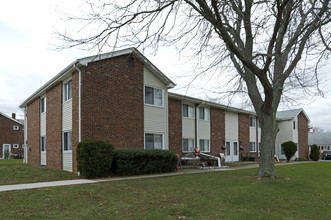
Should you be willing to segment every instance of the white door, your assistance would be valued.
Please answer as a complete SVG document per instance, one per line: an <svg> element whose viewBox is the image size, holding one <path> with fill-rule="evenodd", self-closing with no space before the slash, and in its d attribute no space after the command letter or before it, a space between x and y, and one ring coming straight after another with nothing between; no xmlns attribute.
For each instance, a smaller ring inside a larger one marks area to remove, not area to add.
<svg viewBox="0 0 331 220"><path fill-rule="evenodd" d="M237 141L234 141L233 144L233 161L239 161L239 146Z"/></svg>
<svg viewBox="0 0 331 220"><path fill-rule="evenodd" d="M46 139L45 137L41 137L41 144L40 159L40 164L42 165L46 165Z"/></svg>
<svg viewBox="0 0 331 220"><path fill-rule="evenodd" d="M3 153L2 158L5 159L9 159L10 154L11 150L11 145L9 144L3 144L3 152L2 150Z"/></svg>
<svg viewBox="0 0 331 220"><path fill-rule="evenodd" d="M72 132L70 131L68 132L63 132L63 143L62 150L63 148L62 159L63 163L62 166L63 170L69 171L71 172L73 171L72 166Z"/></svg>
<svg viewBox="0 0 331 220"><path fill-rule="evenodd" d="M232 161L231 154L231 143L230 141L226 141L225 144L226 149L225 150L225 161L228 162Z"/></svg>
<svg viewBox="0 0 331 220"><path fill-rule="evenodd" d="M286 159L286 157L282 148L281 144L279 144L279 159Z"/></svg>

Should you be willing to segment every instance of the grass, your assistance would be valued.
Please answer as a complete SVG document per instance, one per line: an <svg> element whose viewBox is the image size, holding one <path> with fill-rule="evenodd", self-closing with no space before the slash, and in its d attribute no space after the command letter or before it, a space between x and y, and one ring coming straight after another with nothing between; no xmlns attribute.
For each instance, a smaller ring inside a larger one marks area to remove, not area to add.
<svg viewBox="0 0 331 220"><path fill-rule="evenodd" d="M52 169L45 167L38 167L34 165L24 164L22 159L16 159L14 160L0 160L0 185L5 185L21 183L28 183L48 181L59 180L73 179L78 178L74 173L58 170Z"/></svg>
<svg viewBox="0 0 331 220"><path fill-rule="evenodd" d="M59 219L176 219L186 217L185 219L312 219L331 219L331 187L330 183L331 175L331 163L314 163L296 164L276 167L276 172L280 178L258 180L253 176L257 170L253 169L169 177L94 184L48 188L0 193L0 211L2 218L9 219L23 218L28 219L52 218Z"/></svg>

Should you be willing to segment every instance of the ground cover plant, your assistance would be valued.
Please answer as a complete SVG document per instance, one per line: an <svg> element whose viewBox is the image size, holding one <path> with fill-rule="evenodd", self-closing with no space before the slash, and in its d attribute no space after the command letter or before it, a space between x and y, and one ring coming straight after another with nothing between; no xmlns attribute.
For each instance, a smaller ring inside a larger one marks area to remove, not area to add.
<svg viewBox="0 0 331 220"><path fill-rule="evenodd" d="M0 160L0 185L16 184L21 183L28 183L50 181L72 179L79 178L74 174L73 173L61 170L49 169L51 168L36 166L37 165L23 164L23 159L14 159L12 160Z"/></svg>
<svg viewBox="0 0 331 220"><path fill-rule="evenodd" d="M276 166L276 172L279 178L273 179L268 178L260 180L253 176L258 169L250 169L201 174L115 182L108 182L97 184L59 187L0 193L0 211L4 219L16 219L20 218L37 219L55 218L60 219L177 219L185 217L185 219L312 219L331 219L331 213L327 211L331 208L331 192L330 187L331 171L331 163L323 162L312 162L308 163L294 163L290 165Z"/></svg>

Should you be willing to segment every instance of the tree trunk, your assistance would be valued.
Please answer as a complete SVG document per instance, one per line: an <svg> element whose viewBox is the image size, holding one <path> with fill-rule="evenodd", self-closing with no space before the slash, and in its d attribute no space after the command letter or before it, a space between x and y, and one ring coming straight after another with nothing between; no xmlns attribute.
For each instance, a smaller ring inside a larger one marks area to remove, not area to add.
<svg viewBox="0 0 331 220"><path fill-rule="evenodd" d="M258 178L266 177L270 177L275 178L276 176L274 169L274 164L275 146L276 138L279 128L278 130L278 125L276 119L276 113L269 114L265 112L261 112L261 115L259 115L259 119L261 124L261 143L260 150L259 169L256 175L257 175Z"/></svg>

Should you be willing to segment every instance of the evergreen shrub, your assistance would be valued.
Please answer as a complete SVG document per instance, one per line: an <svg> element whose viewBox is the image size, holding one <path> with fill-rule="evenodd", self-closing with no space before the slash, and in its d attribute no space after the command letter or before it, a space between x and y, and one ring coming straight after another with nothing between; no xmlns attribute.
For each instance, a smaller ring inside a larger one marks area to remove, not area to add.
<svg viewBox="0 0 331 220"><path fill-rule="evenodd" d="M282 143L282 147L285 155L287 159L287 161L291 161L289 160L294 156L297 151L297 144L295 144L295 143L291 141L287 141L287 142Z"/></svg>
<svg viewBox="0 0 331 220"><path fill-rule="evenodd" d="M175 153L171 151L167 150L148 150L126 149L118 149L120 150L115 150L113 162L112 167L112 172L121 175L132 175L154 173L171 172L176 170L177 162L178 164L178 159Z"/></svg>
<svg viewBox="0 0 331 220"><path fill-rule="evenodd" d="M78 144L77 149L77 166L78 170L83 177L90 178L103 177L107 176L111 173L111 169L113 158L114 152L114 148L111 144L101 140L83 140Z"/></svg>
<svg viewBox="0 0 331 220"><path fill-rule="evenodd" d="M310 158L315 161L318 161L320 158L320 151L317 145L315 144L311 146L311 151Z"/></svg>

